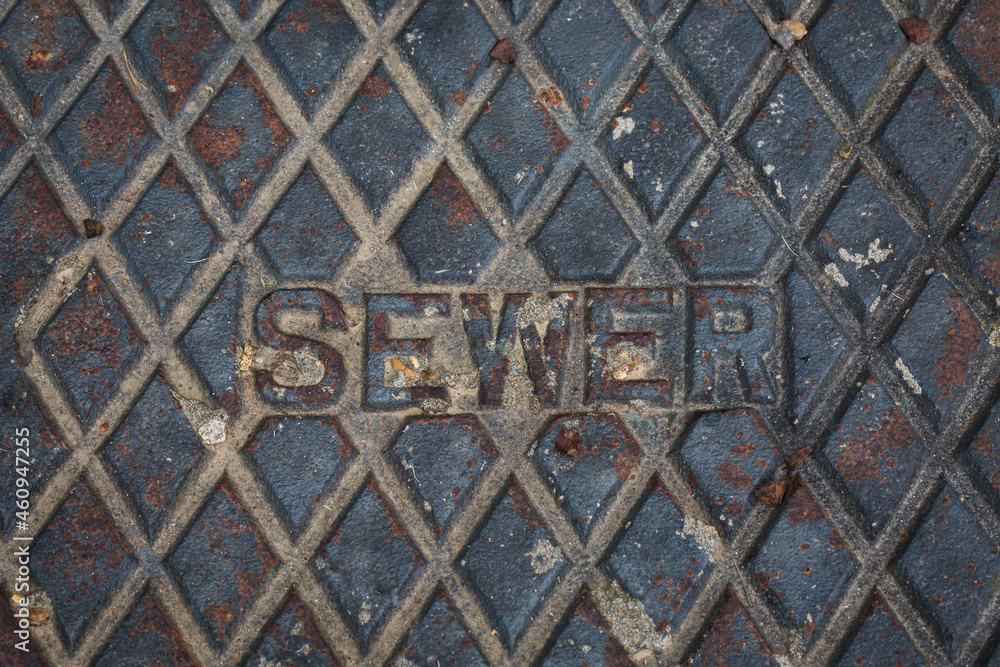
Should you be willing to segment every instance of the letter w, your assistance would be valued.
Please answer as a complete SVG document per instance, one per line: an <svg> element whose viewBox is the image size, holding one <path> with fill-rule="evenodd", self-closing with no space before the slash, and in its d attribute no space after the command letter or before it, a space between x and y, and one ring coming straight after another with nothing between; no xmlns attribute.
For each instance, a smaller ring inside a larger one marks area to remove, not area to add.
<svg viewBox="0 0 1000 667"><path fill-rule="evenodd" d="M503 404L504 389L509 379L513 381L526 374L533 386L535 395L542 405L555 405L558 399L567 340L569 302L574 298L573 292L553 293L550 297L522 294L507 294L495 338L489 298L486 294L462 295L464 326L480 376L480 404L487 406L499 406ZM516 337L519 333L524 362L515 355Z"/></svg>

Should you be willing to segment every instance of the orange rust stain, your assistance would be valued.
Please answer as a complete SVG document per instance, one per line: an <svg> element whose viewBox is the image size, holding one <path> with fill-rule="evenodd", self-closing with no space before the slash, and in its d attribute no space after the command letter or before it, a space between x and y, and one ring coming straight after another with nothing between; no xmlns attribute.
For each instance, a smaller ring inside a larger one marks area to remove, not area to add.
<svg viewBox="0 0 1000 667"><path fill-rule="evenodd" d="M215 127L201 122L190 131L190 136L197 152L214 168L223 164L237 155L240 151L247 136L246 128L242 126L222 127Z"/></svg>
<svg viewBox="0 0 1000 667"><path fill-rule="evenodd" d="M389 82L385 79L373 74L365 81L357 92L364 97L369 99L376 100L391 92L392 88Z"/></svg>
<svg viewBox="0 0 1000 667"><path fill-rule="evenodd" d="M89 140L88 148L92 159L99 161L113 160L120 165L127 160L137 158L140 143L151 135L139 109L130 96L120 76L112 69L103 82L103 108L98 115L83 120L79 127ZM87 160L80 165L86 168Z"/></svg>
<svg viewBox="0 0 1000 667"><path fill-rule="evenodd" d="M965 386L965 377L971 367L971 363L981 346L979 338L981 331L971 311L958 297L956 293L950 293L949 298L955 318L954 324L949 329L944 338L944 353L938 360L935 366L937 376L936 386L944 388L940 396L947 401L951 400L953 390Z"/></svg>
<svg viewBox="0 0 1000 667"><path fill-rule="evenodd" d="M447 163L444 163L439 169L431 185L430 194L436 200L449 205L449 211L445 219L446 225L461 229L462 223L473 222L482 218L471 197Z"/></svg>

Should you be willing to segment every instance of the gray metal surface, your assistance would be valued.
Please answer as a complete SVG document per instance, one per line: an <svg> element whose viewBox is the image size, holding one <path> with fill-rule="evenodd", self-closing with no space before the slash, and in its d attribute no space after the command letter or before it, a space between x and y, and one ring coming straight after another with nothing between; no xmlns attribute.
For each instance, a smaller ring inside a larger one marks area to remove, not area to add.
<svg viewBox="0 0 1000 667"><path fill-rule="evenodd" d="M6 0L0 3L0 234L3 460L0 470L3 594L0 651L4 665L209 665L446 664L949 665L1000 664L1000 497L1000 129L1000 9L994 1L594 0L253 0ZM18 526L14 429L30 429L30 511ZM15 649L20 597L32 611L30 654ZM17 548L30 543L29 590L21 594ZM775 42L787 17L809 30L801 41ZM897 22L916 15L928 20L926 40L916 24L908 39Z"/></svg>

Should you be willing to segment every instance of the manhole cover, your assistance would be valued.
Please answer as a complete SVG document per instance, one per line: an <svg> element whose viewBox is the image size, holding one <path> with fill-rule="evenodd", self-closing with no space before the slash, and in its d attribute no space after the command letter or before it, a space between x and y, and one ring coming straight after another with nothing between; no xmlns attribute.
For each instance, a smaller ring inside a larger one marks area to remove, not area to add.
<svg viewBox="0 0 1000 667"><path fill-rule="evenodd" d="M0 241L3 436L1 662L16 665L741 665L992 665L1000 623L1000 407L1000 179L997 175L1000 13L990 0L909 1L611 0L14 0L0 4Z"/></svg>

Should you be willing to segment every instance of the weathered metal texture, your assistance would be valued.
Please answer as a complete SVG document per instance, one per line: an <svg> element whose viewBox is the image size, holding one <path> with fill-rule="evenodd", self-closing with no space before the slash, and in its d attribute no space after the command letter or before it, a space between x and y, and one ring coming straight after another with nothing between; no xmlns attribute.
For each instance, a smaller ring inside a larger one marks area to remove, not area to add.
<svg viewBox="0 0 1000 667"><path fill-rule="evenodd" d="M1000 174L1000 9L994 0L397 0L1 0L0 5L0 393L5 444L16 426L31 428L32 505L27 530L15 526L13 453L0 464L3 596L13 596L17 573L14 536L31 536L31 654L14 651L12 611L0 603L0 662L6 665L255 665L1000 664ZM908 39L898 22L914 15L927 19L927 40ZM781 19L804 23L805 38L778 45Z"/></svg>

